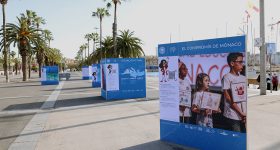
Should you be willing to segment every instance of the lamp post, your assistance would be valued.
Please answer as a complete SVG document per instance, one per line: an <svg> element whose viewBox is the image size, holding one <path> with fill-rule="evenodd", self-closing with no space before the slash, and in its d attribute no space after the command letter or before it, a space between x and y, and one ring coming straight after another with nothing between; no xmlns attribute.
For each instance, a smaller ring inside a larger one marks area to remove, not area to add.
<svg viewBox="0 0 280 150"><path fill-rule="evenodd" d="M265 39L265 28L264 11L264 0L259 0L260 10L260 36L262 43L260 49L260 95L266 95L266 58L265 60L266 56Z"/></svg>

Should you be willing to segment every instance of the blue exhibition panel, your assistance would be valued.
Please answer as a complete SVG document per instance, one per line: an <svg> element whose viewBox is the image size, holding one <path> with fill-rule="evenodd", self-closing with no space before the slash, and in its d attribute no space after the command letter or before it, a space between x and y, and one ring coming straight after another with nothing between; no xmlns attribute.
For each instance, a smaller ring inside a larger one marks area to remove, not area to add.
<svg viewBox="0 0 280 150"><path fill-rule="evenodd" d="M231 90L230 98L232 102L238 104L241 112L246 115L247 111L247 101L246 85L246 74L241 72L246 72L246 36L234 36L236 37L219 38L215 39L192 41L164 44L158 45L159 74L160 120L160 138L161 140L203 150L246 150L246 135L247 137L246 120L240 116L230 118L237 112L231 111L229 99L225 99L225 91ZM225 78L229 81L228 77L237 66L243 69L236 71L238 78L232 79L235 83L231 82L226 88ZM242 95L246 100L240 102L234 100L238 99L237 95ZM205 113L210 110L211 114ZM246 87L242 86L243 82Z"/></svg>
<svg viewBox="0 0 280 150"><path fill-rule="evenodd" d="M91 66L82 66L82 79L85 80L91 80L92 78L92 72L91 74L92 70L91 72L92 68Z"/></svg>
<svg viewBox="0 0 280 150"><path fill-rule="evenodd" d="M167 44L160 44L158 50L158 55L159 57L166 56L179 56L186 55L207 54L225 53L236 52L244 52L245 48L245 36L237 36L235 37L221 38L204 40L192 41L183 42Z"/></svg>
<svg viewBox="0 0 280 150"><path fill-rule="evenodd" d="M41 70L41 85L58 85L59 83L59 77L58 73L59 71L58 66L43 66Z"/></svg>
<svg viewBox="0 0 280 150"><path fill-rule="evenodd" d="M190 147L192 147L204 150L246 150L246 134L219 129L213 128L208 128L196 125L179 123L177 122L162 120L160 120L160 136L161 140L178 144Z"/></svg>
<svg viewBox="0 0 280 150"><path fill-rule="evenodd" d="M101 62L102 82L101 87L101 96L105 98L107 100L126 99L135 98L142 98L146 97L146 86L145 63L145 59L143 58L113 58L109 59L103 59Z"/></svg>
<svg viewBox="0 0 280 150"><path fill-rule="evenodd" d="M97 88L101 87L101 77L100 64L92 64L92 86L93 88Z"/></svg>

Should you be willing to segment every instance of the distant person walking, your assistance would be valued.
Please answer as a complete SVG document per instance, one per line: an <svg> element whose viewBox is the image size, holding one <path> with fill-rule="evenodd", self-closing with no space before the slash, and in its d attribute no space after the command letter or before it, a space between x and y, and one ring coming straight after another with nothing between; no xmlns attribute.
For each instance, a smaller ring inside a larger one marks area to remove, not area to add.
<svg viewBox="0 0 280 150"><path fill-rule="evenodd" d="M278 77L275 73L274 76L273 75L272 80L273 90L277 91L278 90L278 86L279 80L278 82Z"/></svg>
<svg viewBox="0 0 280 150"><path fill-rule="evenodd" d="M260 73L257 78L257 83L258 81L259 87L256 89L260 89L260 75Z"/></svg>
<svg viewBox="0 0 280 150"><path fill-rule="evenodd" d="M271 88L271 74L269 73L266 77L267 86L267 90L270 90Z"/></svg>

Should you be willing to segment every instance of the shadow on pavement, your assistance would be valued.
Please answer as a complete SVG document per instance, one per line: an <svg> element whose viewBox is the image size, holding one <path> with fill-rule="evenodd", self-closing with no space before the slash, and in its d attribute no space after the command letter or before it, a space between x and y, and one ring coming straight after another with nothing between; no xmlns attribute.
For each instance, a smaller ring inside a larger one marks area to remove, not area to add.
<svg viewBox="0 0 280 150"><path fill-rule="evenodd" d="M158 140L157 141L153 141L151 142L145 143L138 145L126 148L120 149L123 150L196 150L194 149L183 147L179 145L169 143Z"/></svg>
<svg viewBox="0 0 280 150"><path fill-rule="evenodd" d="M102 96L96 96L94 97L76 98L72 99L68 99L60 100L56 101L54 108L54 109L49 110L52 112L59 112L76 110L81 109L86 109L91 108L108 106L115 105L119 105L131 103L146 102L151 101L155 101L159 100L157 97L153 98L146 98L148 99L143 98L127 100L112 100L114 101L109 100L105 100ZM33 110L40 109L44 102L36 102L32 103L28 103L22 104L11 105L2 110L5 110L3 111L23 110ZM7 117L14 117L21 116L32 115L35 113L25 113L23 114L17 114ZM44 112L37 112L38 114L49 113L49 111ZM6 116L0 116L0 118L4 118ZM79 106L77 107L72 107L74 106ZM94 104L98 104L99 105L94 105ZM59 108L63 108L64 109L59 109Z"/></svg>
<svg viewBox="0 0 280 150"><path fill-rule="evenodd" d="M280 142L276 143L265 148L263 149L266 150L276 150L280 148Z"/></svg>
<svg viewBox="0 0 280 150"><path fill-rule="evenodd" d="M127 116L115 118L109 119L98 121L84 123L76 124L68 126L67 126L56 128L45 130L43 132L46 133L50 132L63 130L75 128L87 126L98 124L109 122L113 122L115 121L128 119L140 117L152 115L156 115L159 114L159 111L155 111L157 112L151 112L140 114ZM15 138L19 136L19 134L15 134L17 135L6 136L4 137L0 137L0 141L3 140L13 138ZM26 136L36 134L41 134L42 132L30 132L28 133L20 134L20 136Z"/></svg>
<svg viewBox="0 0 280 150"><path fill-rule="evenodd" d="M103 97L99 96L95 96L93 97L88 97L78 98L68 99L60 100L56 101L55 107L53 108L68 107L76 106L87 105L102 103L105 103L109 101L106 101Z"/></svg>
<svg viewBox="0 0 280 150"><path fill-rule="evenodd" d="M30 103L16 104L10 105L2 110L5 110L3 111L18 110L25 110L36 109L40 109L42 105L44 102L33 102L35 103Z"/></svg>
<svg viewBox="0 0 280 150"><path fill-rule="evenodd" d="M43 86L40 84L25 84L23 85L18 85L10 86L4 85L6 86L0 86L0 88L11 88L22 87L26 87L39 86ZM37 82L39 81L35 81L33 82ZM21 81L21 83L22 83L22 82Z"/></svg>
<svg viewBox="0 0 280 150"><path fill-rule="evenodd" d="M77 98L61 100L57 100L55 104L54 108L65 107L79 106L84 105L88 105L100 103L111 102L109 101L104 100L104 98L100 96L95 96L97 97L91 97ZM44 102L32 102L34 103L30 103L16 104L10 105L2 110L5 110L3 111L20 110L27 110L36 109L40 109Z"/></svg>

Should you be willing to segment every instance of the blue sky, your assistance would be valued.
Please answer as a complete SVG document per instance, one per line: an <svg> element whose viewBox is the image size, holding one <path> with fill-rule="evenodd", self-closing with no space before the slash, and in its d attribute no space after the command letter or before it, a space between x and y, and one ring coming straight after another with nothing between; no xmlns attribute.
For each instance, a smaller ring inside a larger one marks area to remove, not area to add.
<svg viewBox="0 0 280 150"><path fill-rule="evenodd" d="M128 29L135 32L135 36L139 37L143 42L143 49L147 55L156 55L156 48L158 44L173 42L186 41L238 35L245 26L244 22L246 17L245 10L248 10L247 0L213 0L209 1L203 0L130 0L121 4L118 8L118 30ZM47 24L41 27L48 29L53 33L54 39L51 43L51 47L59 48L66 58L74 58L80 46L87 41L83 38L85 34L95 32L95 27L99 27L99 19L91 17L91 13L99 7L105 7L103 0L83 0L79 1L75 0L9 0L6 9L6 15L7 22L16 23L16 16L28 9L34 11L46 20ZM277 8L280 4L280 0L267 0L266 3L266 25L275 22L280 20L280 10ZM113 9L110 9L111 17L104 18L103 27L103 36L112 35ZM259 34L259 18L258 13L250 10L253 27L257 38ZM276 35L276 25L271 35L270 27L266 26L267 37L267 41L275 39ZM249 0L258 7L259 5L258 0ZM251 35L251 24L249 24L249 35ZM251 48L251 44L249 40L248 47ZM2 21L2 14L0 18Z"/></svg>

